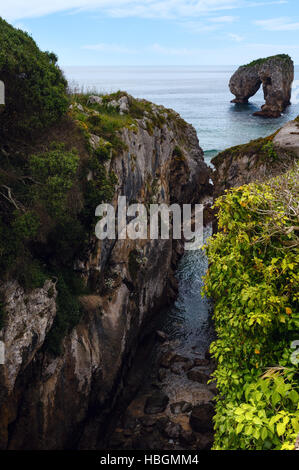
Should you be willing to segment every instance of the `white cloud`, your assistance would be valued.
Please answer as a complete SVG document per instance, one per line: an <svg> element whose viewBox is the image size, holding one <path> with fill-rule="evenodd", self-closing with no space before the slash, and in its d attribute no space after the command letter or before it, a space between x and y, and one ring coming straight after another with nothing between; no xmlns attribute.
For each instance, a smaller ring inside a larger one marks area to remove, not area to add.
<svg viewBox="0 0 299 470"><path fill-rule="evenodd" d="M230 39L231 39L237 42L242 42L244 39L244 37L240 35L233 33L229 33L228 35Z"/></svg>
<svg viewBox="0 0 299 470"><path fill-rule="evenodd" d="M221 16L217 17L211 16L213 17L204 17L205 21L184 21L179 23L182 27L192 33L200 33L219 30L226 24L229 24L239 19L235 16Z"/></svg>
<svg viewBox="0 0 299 470"><path fill-rule="evenodd" d="M201 50L199 49L177 48L174 48L166 46L161 45L157 43L148 47L148 50L155 53L170 56L190 56L198 54Z"/></svg>
<svg viewBox="0 0 299 470"><path fill-rule="evenodd" d="M220 17L213 17L209 18L209 22L210 21L214 23L231 23L237 20L238 18L239 17L231 16L222 16Z"/></svg>
<svg viewBox="0 0 299 470"><path fill-rule="evenodd" d="M281 17L279 18L275 18L264 20L256 20L254 23L259 26L268 31L292 31L299 30L299 22L293 22L291 18L287 17Z"/></svg>
<svg viewBox="0 0 299 470"><path fill-rule="evenodd" d="M51 2L46 0L11 0L7 2L1 2L0 9L0 15L10 21L33 17L38 17L57 12L68 11L74 12L83 10L94 11L99 11L103 14L115 17L132 17L155 18L193 18L219 11L230 10L237 8L250 7L256 7L262 5L267 5L285 3L285 0L268 1L260 2L253 2L249 0L51 0Z"/></svg>
<svg viewBox="0 0 299 470"><path fill-rule="evenodd" d="M185 22L180 22L179 25L189 32L197 34L200 33L214 31L218 30L221 26L220 24L207 24L201 21L183 21Z"/></svg>
<svg viewBox="0 0 299 470"><path fill-rule="evenodd" d="M96 51L102 52L105 53L111 53L132 54L139 54L138 50L129 48L125 46L117 44L99 43L100 44L86 45L82 46L81 49Z"/></svg>

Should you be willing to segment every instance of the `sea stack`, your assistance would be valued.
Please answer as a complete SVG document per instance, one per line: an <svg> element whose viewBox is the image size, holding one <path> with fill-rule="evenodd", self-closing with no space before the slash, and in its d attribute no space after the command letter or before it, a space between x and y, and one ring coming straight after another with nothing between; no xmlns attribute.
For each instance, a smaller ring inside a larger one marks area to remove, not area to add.
<svg viewBox="0 0 299 470"><path fill-rule="evenodd" d="M256 60L246 65L239 67L237 71L233 74L230 80L229 85L230 91L237 97L231 102L236 103L248 103L248 99L257 93L262 83L265 101L260 111L253 113L256 116L275 118L279 117L284 110L290 103L292 83L294 79L294 63L288 55L283 54L278 55Z"/></svg>

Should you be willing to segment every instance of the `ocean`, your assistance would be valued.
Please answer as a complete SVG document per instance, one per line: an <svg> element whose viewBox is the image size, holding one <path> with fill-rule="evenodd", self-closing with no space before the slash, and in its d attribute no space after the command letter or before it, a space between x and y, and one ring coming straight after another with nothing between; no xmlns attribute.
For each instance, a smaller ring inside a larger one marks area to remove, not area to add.
<svg viewBox="0 0 299 470"><path fill-rule="evenodd" d="M237 67L232 66L146 67L64 67L65 74L71 85L102 93L109 93L119 90L124 90L138 98L144 98L158 104L175 110L188 122L194 126L198 134L200 145L205 152L207 162L220 151L232 146L248 142L253 139L271 134L285 123L299 115L299 80L297 93L298 104L293 104L286 109L283 116L277 119L263 119L252 115L264 103L262 89L251 99L249 105L236 105L229 102L235 97L230 93L228 86L229 80ZM295 66L295 79L299 79L299 66Z"/></svg>

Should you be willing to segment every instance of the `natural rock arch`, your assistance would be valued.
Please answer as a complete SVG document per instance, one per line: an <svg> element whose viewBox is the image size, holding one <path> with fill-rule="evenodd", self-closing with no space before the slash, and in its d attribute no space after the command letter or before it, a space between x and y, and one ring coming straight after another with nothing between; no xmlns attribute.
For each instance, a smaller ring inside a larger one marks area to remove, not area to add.
<svg viewBox="0 0 299 470"><path fill-rule="evenodd" d="M248 103L248 99L256 93L262 84L264 93L265 103L260 110L253 115L267 117L279 117L286 107L290 104L291 92L291 88L294 77L294 65L292 59L287 55L278 55L262 59L259 59L241 67L234 73L230 80L229 85L230 91L237 97L231 102L236 103Z"/></svg>

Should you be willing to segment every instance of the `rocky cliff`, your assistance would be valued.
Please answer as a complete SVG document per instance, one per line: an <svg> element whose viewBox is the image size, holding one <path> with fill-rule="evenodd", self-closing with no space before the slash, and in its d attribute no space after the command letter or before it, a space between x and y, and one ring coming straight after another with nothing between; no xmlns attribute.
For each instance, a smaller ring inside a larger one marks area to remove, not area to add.
<svg viewBox="0 0 299 470"><path fill-rule="evenodd" d="M60 332L65 318L61 312L64 299L57 292L60 280L54 276L47 278L41 287L28 288L15 279L3 278L0 284L1 306L4 313L4 320L0 338L5 344L5 364L0 366L0 448L5 449L35 449L96 448L103 438L111 411L125 386L126 376L138 344L146 334L148 321L158 310L175 297L176 285L173 275L177 259L182 249L178 242L171 240L115 240L99 242L91 231L82 249L73 261L73 270L83 279L88 290L79 297L81 315L76 322L64 330L59 349L54 353L48 342L54 330ZM147 102L135 100L125 93L108 96L77 96L73 98L68 117L53 132L56 140L64 135L64 145L76 146L83 166L88 157L85 148L103 162L94 164L83 174L90 185L94 184L100 167L102 184L109 182L102 174L113 175L112 203L116 204L118 195L126 195L129 202L185 203L198 202L210 191L209 181L210 173L203 160L203 153L199 145L195 130L174 112ZM71 205L82 198L76 189L71 194ZM62 259L67 255L61 251L59 255Z"/></svg>
<svg viewBox="0 0 299 470"><path fill-rule="evenodd" d="M229 85L230 91L237 97L231 102L236 103L248 103L248 99L257 93L262 83L265 102L261 110L253 114L264 117L279 117L286 107L290 104L291 94L291 88L294 77L294 64L290 57L286 55L279 55L257 60L249 64L239 67L230 80Z"/></svg>
<svg viewBox="0 0 299 470"><path fill-rule="evenodd" d="M263 181L271 177L284 172L292 166L294 161L299 158L299 124L298 118L285 125L275 133L265 138L260 138L252 141L246 144L233 147L222 152L211 160L215 168L213 179L215 188L214 193L215 198L223 193L225 190L255 181Z"/></svg>

